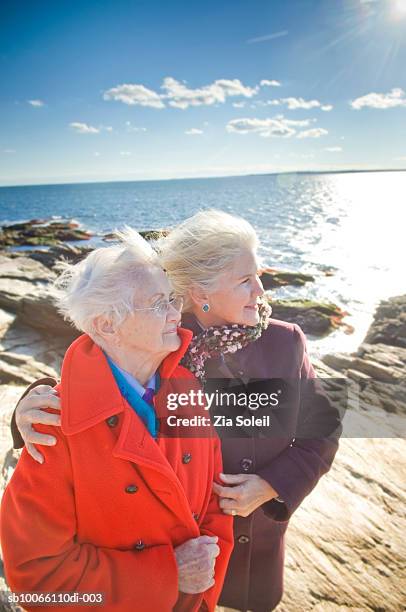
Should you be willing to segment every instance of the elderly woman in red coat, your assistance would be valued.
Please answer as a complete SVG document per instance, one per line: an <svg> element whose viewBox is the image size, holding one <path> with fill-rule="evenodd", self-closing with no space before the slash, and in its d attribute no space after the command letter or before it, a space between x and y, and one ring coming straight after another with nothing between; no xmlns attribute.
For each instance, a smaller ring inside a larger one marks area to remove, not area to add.
<svg viewBox="0 0 406 612"><path fill-rule="evenodd" d="M252 226L243 219L218 211L203 211L188 219L173 230L159 245L160 259L176 293L184 299L182 326L192 331L194 337L182 362L203 381L206 391L212 390L214 384L245 386L258 379L267 385L275 381L285 381L290 391L289 399L279 404L279 414L289 423L298 424L296 431L288 427L276 428L277 418L273 419L271 428L264 427L240 428L237 435L226 428L216 430L223 435L222 452L225 474L220 475L222 483L214 485L223 513L234 516L234 533L235 543L219 604L242 611L267 612L277 606L283 594L284 537L290 517L316 485L321 476L329 470L337 450L337 434L340 428L339 416L317 383L307 352L305 336L299 326L271 318L269 305L261 300L263 289L259 276L258 239ZM48 403L58 408L58 398L49 395L49 388L40 386L37 395L34 391L17 407L17 424L33 454L38 455L34 442L46 443L30 426L40 418L39 407ZM14 438L17 448L22 442L14 425ZM242 412L238 406L232 406L227 413ZM244 415L251 417L253 413L247 408Z"/></svg>
<svg viewBox="0 0 406 612"><path fill-rule="evenodd" d="M209 436L203 439L160 436L157 415L164 414L166 394L186 385L195 389L200 387L193 375L179 365L193 334L178 327L182 300L172 295L170 285L151 248L134 232L119 245L98 249L74 266L67 266L60 279L59 309L84 333L69 348L64 359L58 392L62 406L62 428L52 429L58 444L44 448L44 464L39 464L24 450L3 498L1 512L1 541L6 578L11 589L16 592L53 593L52 603L60 607L63 592L103 593L103 609L120 612L139 610L147 612L214 610L221 589L232 544L232 519L220 512L217 495L212 492L214 478L218 480L222 465L218 438ZM37 596L33 595L20 602L28 609ZM48 424L38 427L43 434L52 432ZM85 600L79 599L79 610L89 609ZM43 421L51 422L56 416L47 412Z"/></svg>

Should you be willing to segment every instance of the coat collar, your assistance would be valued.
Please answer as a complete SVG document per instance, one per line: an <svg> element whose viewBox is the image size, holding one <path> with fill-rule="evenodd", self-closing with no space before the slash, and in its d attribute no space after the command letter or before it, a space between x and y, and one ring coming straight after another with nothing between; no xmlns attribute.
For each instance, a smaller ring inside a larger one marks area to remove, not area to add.
<svg viewBox="0 0 406 612"><path fill-rule="evenodd" d="M62 367L60 393L62 406L61 419L61 427L64 434L71 435L85 430L115 414L125 411L126 404L115 382L109 365L102 351L88 335L82 335L71 344L66 353ZM167 379L176 374L176 370L189 345L192 338L192 332L186 329L178 328L181 344L178 350L167 356L163 361L159 369L161 378Z"/></svg>

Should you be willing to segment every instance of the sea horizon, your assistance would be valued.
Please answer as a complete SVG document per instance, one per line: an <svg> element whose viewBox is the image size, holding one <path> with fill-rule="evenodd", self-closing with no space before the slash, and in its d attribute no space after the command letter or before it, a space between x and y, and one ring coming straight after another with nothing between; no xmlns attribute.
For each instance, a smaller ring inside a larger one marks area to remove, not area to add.
<svg viewBox="0 0 406 612"><path fill-rule="evenodd" d="M222 174L207 176L185 176L165 178L151 178L139 179L135 178L127 179L96 180L69 181L38 183L17 183L0 185L0 189L6 188L39 187L73 185L103 184L120 183L140 183L163 182L183 181L204 180L230 178L271 176L286 175L325 175L348 174L387 173L397 173L406 172L406 167L404 168L393 168L387 169L383 168L369 169L342 169L320 170L290 170L269 172L232 174Z"/></svg>

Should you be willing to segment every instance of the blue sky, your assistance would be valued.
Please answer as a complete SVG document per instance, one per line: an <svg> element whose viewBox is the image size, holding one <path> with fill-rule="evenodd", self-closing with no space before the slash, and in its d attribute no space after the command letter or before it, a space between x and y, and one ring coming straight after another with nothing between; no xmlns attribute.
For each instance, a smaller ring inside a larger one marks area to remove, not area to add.
<svg viewBox="0 0 406 612"><path fill-rule="evenodd" d="M128 180L255 173L302 170L406 168L406 0L207 0L203 2L167 0L22 1L2 0L0 11L0 62L2 78L0 101L0 185L109 180Z"/></svg>

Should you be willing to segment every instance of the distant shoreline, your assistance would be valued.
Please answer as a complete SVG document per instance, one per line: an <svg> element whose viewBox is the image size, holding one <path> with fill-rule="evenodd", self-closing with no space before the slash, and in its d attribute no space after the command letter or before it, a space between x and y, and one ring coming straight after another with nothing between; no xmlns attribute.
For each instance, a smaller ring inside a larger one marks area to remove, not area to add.
<svg viewBox="0 0 406 612"><path fill-rule="evenodd" d="M244 174L192 177L165 178L149 179L108 180L104 181L94 180L90 181L68 182L46 183L0 185L0 189L10 189L42 187L65 186L104 184L141 183L167 182L182 181L189 181L236 178L246 178L255 177L293 175L312 175L320 175L351 174L364 173L389 173L406 172L406 167L401 169L354 169L332 170L303 170L293 171L293 170L277 172L255 173Z"/></svg>

